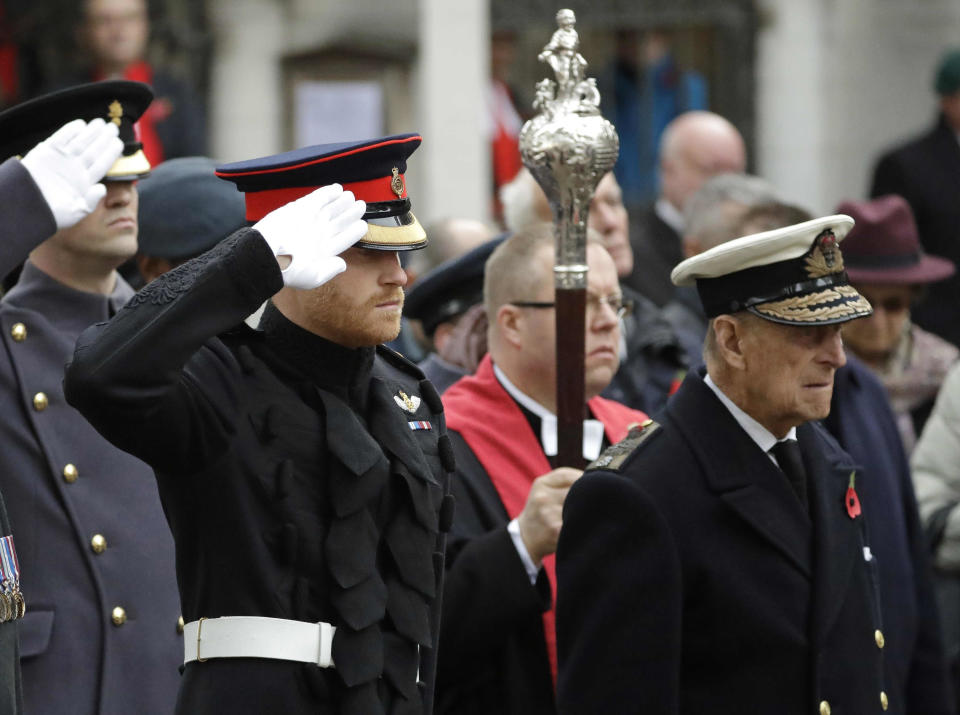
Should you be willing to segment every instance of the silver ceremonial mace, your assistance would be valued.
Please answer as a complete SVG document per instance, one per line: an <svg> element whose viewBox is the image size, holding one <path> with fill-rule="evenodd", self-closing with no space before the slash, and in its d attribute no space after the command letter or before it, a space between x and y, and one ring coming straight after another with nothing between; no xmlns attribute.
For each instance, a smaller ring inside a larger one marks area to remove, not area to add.
<svg viewBox="0 0 960 715"><path fill-rule="evenodd" d="M557 466L582 467L582 423L585 407L584 360L587 272L586 235L589 204L600 180L613 166L618 156L619 140L614 126L600 115L600 98L595 79L584 77L587 62L578 51L579 37L574 27L576 20L573 10L561 9L556 16L558 28L537 58L552 68L557 81L547 78L537 83L533 105L538 114L524 124L518 139L523 162L545 192L554 216L556 253L555 266L558 451Z"/></svg>

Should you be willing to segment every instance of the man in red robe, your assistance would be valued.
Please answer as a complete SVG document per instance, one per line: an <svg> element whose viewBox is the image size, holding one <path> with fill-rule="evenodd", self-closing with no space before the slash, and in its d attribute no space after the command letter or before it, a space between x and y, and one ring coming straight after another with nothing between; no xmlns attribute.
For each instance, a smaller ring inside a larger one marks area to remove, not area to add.
<svg viewBox="0 0 960 715"><path fill-rule="evenodd" d="M458 468L452 483L458 509L449 540L438 668L438 713L555 714L554 682L556 671L553 601L555 586L554 558L564 498L581 471L557 464L555 327L552 228L545 224L516 233L496 249L485 266L484 302L489 320L489 352L474 375L459 380L444 395L445 412ZM622 439L631 425L647 420L644 414L598 396L615 374L619 365L620 319L625 312L615 264L598 239L589 242L585 361L585 413L583 455L589 462L605 447Z"/></svg>

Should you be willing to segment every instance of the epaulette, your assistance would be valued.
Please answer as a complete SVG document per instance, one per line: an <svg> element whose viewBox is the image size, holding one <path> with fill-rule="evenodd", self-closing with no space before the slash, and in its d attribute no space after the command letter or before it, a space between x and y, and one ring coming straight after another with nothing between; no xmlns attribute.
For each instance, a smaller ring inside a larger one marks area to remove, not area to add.
<svg viewBox="0 0 960 715"><path fill-rule="evenodd" d="M414 363L400 353L385 345L381 344L376 347L376 354L385 360L388 364L421 381L425 376L421 369Z"/></svg>
<svg viewBox="0 0 960 715"><path fill-rule="evenodd" d="M649 419L644 422L631 428L626 437L619 442L609 447L595 460L586 467L585 471L601 469L612 471L619 471L630 456L659 431L660 425L653 420Z"/></svg>

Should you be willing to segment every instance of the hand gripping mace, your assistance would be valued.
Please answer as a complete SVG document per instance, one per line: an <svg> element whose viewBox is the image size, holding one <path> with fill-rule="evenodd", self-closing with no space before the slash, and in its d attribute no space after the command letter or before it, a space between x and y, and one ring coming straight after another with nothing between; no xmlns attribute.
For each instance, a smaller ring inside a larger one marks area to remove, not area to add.
<svg viewBox="0 0 960 715"><path fill-rule="evenodd" d="M585 407L584 361L587 273L586 234L589 203L600 180L614 165L619 151L619 140L614 126L599 114L600 96L594 78L584 79L587 62L578 51L579 42L573 11L564 8L555 15L558 27L539 56L540 61L548 63L556 75L556 81L546 78L537 83L533 107L539 113L524 124L518 139L523 162L545 192L554 215L556 252L555 271L558 449L557 466L583 467L582 431Z"/></svg>

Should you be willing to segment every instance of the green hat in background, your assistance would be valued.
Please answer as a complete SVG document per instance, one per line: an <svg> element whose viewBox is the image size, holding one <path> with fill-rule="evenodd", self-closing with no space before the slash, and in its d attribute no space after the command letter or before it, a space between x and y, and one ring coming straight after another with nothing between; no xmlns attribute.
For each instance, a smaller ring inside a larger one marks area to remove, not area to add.
<svg viewBox="0 0 960 715"><path fill-rule="evenodd" d="M942 96L953 94L960 90L960 48L956 48L945 53L939 65L936 73L934 86L937 93Z"/></svg>

